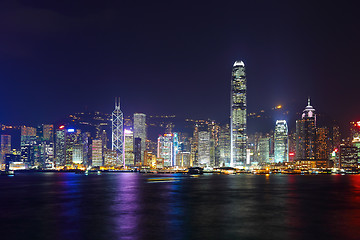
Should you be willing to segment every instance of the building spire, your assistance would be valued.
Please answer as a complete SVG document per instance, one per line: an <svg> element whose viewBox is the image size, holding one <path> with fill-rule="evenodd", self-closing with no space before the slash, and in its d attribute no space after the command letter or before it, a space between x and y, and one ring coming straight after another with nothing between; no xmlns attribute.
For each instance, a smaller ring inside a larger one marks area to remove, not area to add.
<svg viewBox="0 0 360 240"><path fill-rule="evenodd" d="M120 97L115 97L115 109L120 109Z"/></svg>
<svg viewBox="0 0 360 240"><path fill-rule="evenodd" d="M308 106L311 106L310 101L310 97L308 97Z"/></svg>

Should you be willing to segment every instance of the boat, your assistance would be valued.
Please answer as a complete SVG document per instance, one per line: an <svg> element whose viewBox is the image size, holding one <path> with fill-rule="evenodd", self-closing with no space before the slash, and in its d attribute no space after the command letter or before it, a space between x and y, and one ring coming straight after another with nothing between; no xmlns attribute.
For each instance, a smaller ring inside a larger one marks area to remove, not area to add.
<svg viewBox="0 0 360 240"><path fill-rule="evenodd" d="M188 174L194 175L197 174L203 174L203 168L199 167L192 167L188 168Z"/></svg>
<svg viewBox="0 0 360 240"><path fill-rule="evenodd" d="M100 175L101 175L101 171L99 170L86 170L85 173L85 175L91 175L89 174L95 175L93 174Z"/></svg>
<svg viewBox="0 0 360 240"><path fill-rule="evenodd" d="M13 170L5 170L7 171L2 171L1 170L0 175L9 176L14 176L15 175L15 171Z"/></svg>

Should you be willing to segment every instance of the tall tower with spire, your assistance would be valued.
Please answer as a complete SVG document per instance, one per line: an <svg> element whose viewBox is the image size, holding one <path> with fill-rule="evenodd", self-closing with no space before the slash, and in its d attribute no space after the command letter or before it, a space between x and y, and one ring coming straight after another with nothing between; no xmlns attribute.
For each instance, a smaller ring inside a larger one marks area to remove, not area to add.
<svg viewBox="0 0 360 240"><path fill-rule="evenodd" d="M233 66L232 70L231 89L231 121L230 125L231 129L231 152L230 167L238 167L245 166L246 162L247 152L247 104L246 97L247 91L246 82L245 67L243 61L236 61Z"/></svg>
<svg viewBox="0 0 360 240"><path fill-rule="evenodd" d="M316 156L316 118L315 109L311 106L310 99L308 97L308 104L303 111L302 115L302 119L296 121L296 160L315 160Z"/></svg>
<svg viewBox="0 0 360 240"><path fill-rule="evenodd" d="M124 139L123 134L123 114L120 108L120 97L116 97L118 98L115 98L115 108L113 112L112 113L112 150L115 150L117 154L117 162L120 163L122 159L123 149L123 143Z"/></svg>

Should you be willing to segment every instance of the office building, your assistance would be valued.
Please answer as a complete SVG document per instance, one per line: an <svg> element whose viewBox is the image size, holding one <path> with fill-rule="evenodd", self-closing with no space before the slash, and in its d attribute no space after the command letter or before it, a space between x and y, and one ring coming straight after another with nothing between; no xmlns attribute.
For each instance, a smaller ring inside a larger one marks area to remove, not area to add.
<svg viewBox="0 0 360 240"><path fill-rule="evenodd" d="M270 161L270 146L271 140L270 142L270 137L261 137L260 139L259 137L258 149L257 153L258 153L257 159L258 163L269 163Z"/></svg>
<svg viewBox="0 0 360 240"><path fill-rule="evenodd" d="M228 124L222 127L221 126L219 137L219 151L220 157L219 166L224 166L229 167L230 165L231 147L230 148L231 145L230 128Z"/></svg>
<svg viewBox="0 0 360 240"><path fill-rule="evenodd" d="M164 134L164 136L159 136L158 139L158 144L157 157L163 159L163 166L165 167L169 167L173 166L173 134Z"/></svg>
<svg viewBox="0 0 360 240"><path fill-rule="evenodd" d="M48 142L53 142L54 140L54 129L53 125L49 124L44 124L43 127L43 131L42 129L43 135L43 140L44 140Z"/></svg>
<svg viewBox="0 0 360 240"><path fill-rule="evenodd" d="M92 141L92 167L98 167L103 166L103 147L102 140L100 139L96 139Z"/></svg>
<svg viewBox="0 0 360 240"><path fill-rule="evenodd" d="M231 132L231 158L230 165L233 167L242 167L246 165L247 153L247 113L246 90L247 92L246 82L245 67L243 61L236 61L233 66L232 72L231 87L231 120L230 124Z"/></svg>
<svg viewBox="0 0 360 240"><path fill-rule="evenodd" d="M329 160L330 154L331 148L330 150L329 132L327 127L319 127L321 128L317 128L316 133L317 137L316 148L316 159L319 160Z"/></svg>
<svg viewBox="0 0 360 240"><path fill-rule="evenodd" d="M199 135L198 140L199 141L198 148L198 159L200 166L204 166L203 167L207 166L211 166L210 161L210 133L207 131L199 131Z"/></svg>
<svg viewBox="0 0 360 240"><path fill-rule="evenodd" d="M119 165L117 161L117 152L114 150L109 149L105 148L103 149L104 161L104 165L108 167L115 167Z"/></svg>
<svg viewBox="0 0 360 240"><path fill-rule="evenodd" d="M55 151L55 160L56 166L61 166L65 165L65 130L64 126L60 126L56 131Z"/></svg>
<svg viewBox="0 0 360 240"><path fill-rule="evenodd" d="M358 171L358 164L359 156L358 154L359 150L357 147L341 145L340 148L340 168L345 170L348 171Z"/></svg>
<svg viewBox="0 0 360 240"><path fill-rule="evenodd" d="M112 150L117 151L117 162L121 162L123 157L123 148L124 150L123 143L124 139L123 132L123 114L120 108L120 98L116 98L115 101L115 108L113 112L112 113ZM104 141L106 138L104 139L104 135L103 138ZM106 142L102 144L106 144Z"/></svg>
<svg viewBox="0 0 360 240"><path fill-rule="evenodd" d="M275 163L279 163L288 162L289 160L289 155L288 134L288 129L287 122L284 120L277 120L276 123L274 135L274 153Z"/></svg>
<svg viewBox="0 0 360 240"><path fill-rule="evenodd" d="M141 151L141 161L143 164L144 160L144 152L146 149L147 130L146 127L146 115L142 113L135 113L134 116L134 126L133 131L134 139L138 138L140 139Z"/></svg>
<svg viewBox="0 0 360 240"><path fill-rule="evenodd" d="M130 167L134 166L135 162L134 155L134 138L132 130L126 129L124 131L124 167ZM138 152L138 158L141 159L141 153L139 154ZM140 145L139 143L138 145Z"/></svg>
<svg viewBox="0 0 360 240"><path fill-rule="evenodd" d="M1 135L1 156L0 163L3 163L5 159L6 154L10 154L11 152L11 135Z"/></svg>
<svg viewBox="0 0 360 240"><path fill-rule="evenodd" d="M308 99L308 104L302 114L302 119L296 121L296 160L304 160L308 161L311 160L315 160L316 154L315 156L316 150L316 117L315 110L310 103L310 99Z"/></svg>

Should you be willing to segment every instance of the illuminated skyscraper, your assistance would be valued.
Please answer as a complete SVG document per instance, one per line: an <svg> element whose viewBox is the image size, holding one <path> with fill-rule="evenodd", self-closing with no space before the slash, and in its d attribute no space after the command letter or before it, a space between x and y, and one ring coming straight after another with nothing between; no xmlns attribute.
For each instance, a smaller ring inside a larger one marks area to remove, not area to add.
<svg viewBox="0 0 360 240"><path fill-rule="evenodd" d="M197 124L196 124L194 128L192 141L191 142L191 160L190 165L193 166L198 166L198 136L199 128Z"/></svg>
<svg viewBox="0 0 360 240"><path fill-rule="evenodd" d="M112 113L112 150L115 150L118 154L117 161L118 163L122 162L123 146L123 114L121 110L120 109L120 98L116 98L115 101L115 108L113 112Z"/></svg>
<svg viewBox="0 0 360 240"><path fill-rule="evenodd" d="M234 167L243 166L246 164L247 152L247 136L246 132L247 120L246 116L247 116L246 89L246 82L245 67L243 61L236 61L233 66L232 72L231 87L231 155L230 166Z"/></svg>
<svg viewBox="0 0 360 240"><path fill-rule="evenodd" d="M207 131L199 131L199 135L198 140L199 138L198 152L199 164L202 166L210 166L210 133Z"/></svg>
<svg viewBox="0 0 360 240"><path fill-rule="evenodd" d="M114 167L118 166L117 159L117 155L116 151L110 149L104 148L103 147L104 164L106 166L110 167Z"/></svg>
<svg viewBox="0 0 360 240"><path fill-rule="evenodd" d="M133 131L134 139L139 138L141 139L141 144L140 142L141 148L141 162L144 163L144 152L146 149L146 140L147 136L146 125L146 115L142 113L135 113L134 116L134 126Z"/></svg>
<svg viewBox="0 0 360 240"><path fill-rule="evenodd" d="M58 130L56 130L56 134L55 149L55 158L56 166L61 166L65 165L65 130L64 126L60 126ZM23 149L22 150L23 152Z"/></svg>
<svg viewBox="0 0 360 240"><path fill-rule="evenodd" d="M164 161L164 167L168 167L172 166L173 154L173 134L164 134L164 136L159 136L158 139L158 145L157 156L158 158L162 158Z"/></svg>
<svg viewBox="0 0 360 240"><path fill-rule="evenodd" d="M287 122L284 120L277 120L276 123L274 137L274 153L275 161L276 163L283 162L288 162L289 160L289 155L288 134L288 129Z"/></svg>
<svg viewBox="0 0 360 240"><path fill-rule="evenodd" d="M36 128L31 127L21 126L21 146L33 145L33 144L36 140L37 136L36 132Z"/></svg>
<svg viewBox="0 0 360 240"><path fill-rule="evenodd" d="M44 124L43 127L43 139L46 141L52 142L54 141L53 137L54 139L54 129L53 125L48 124Z"/></svg>
<svg viewBox="0 0 360 240"><path fill-rule="evenodd" d="M124 166L130 167L134 166L134 140L133 133L131 130L125 129L124 132Z"/></svg>
<svg viewBox="0 0 360 240"><path fill-rule="evenodd" d="M97 139L92 141L92 166L94 167L98 167L103 166L103 157L102 150L103 146L102 141L101 139Z"/></svg>
<svg viewBox="0 0 360 240"><path fill-rule="evenodd" d="M177 132L174 132L173 135L173 151L172 162L172 166L176 166L176 162L177 156L179 152L179 137Z"/></svg>
<svg viewBox="0 0 360 240"><path fill-rule="evenodd" d="M351 171L358 172L358 163L359 157L358 153L359 149L357 147L341 145L340 148L340 168L341 168L347 171Z"/></svg>
<svg viewBox="0 0 360 240"><path fill-rule="evenodd" d="M73 160L74 147L77 143L78 137L78 133L72 128L70 128L65 130L65 165L70 166L74 163Z"/></svg>
<svg viewBox="0 0 360 240"><path fill-rule="evenodd" d="M261 163L269 163L270 159L270 137L261 137L260 139L259 137L258 150L258 162Z"/></svg>
<svg viewBox="0 0 360 240"><path fill-rule="evenodd" d="M75 164L81 164L83 163L84 155L84 151L83 151L84 149L82 144L75 144L73 145L72 162Z"/></svg>
<svg viewBox="0 0 360 240"><path fill-rule="evenodd" d="M331 152L330 145L329 136L329 132L327 127L320 127L322 128L317 128L316 133L316 143L317 141L316 148L316 159L319 160L328 160L330 156L330 150Z"/></svg>
<svg viewBox="0 0 360 240"><path fill-rule="evenodd" d="M228 123L227 125L221 128L219 136L220 160L220 161L219 165L229 167L230 165L230 157L231 153L230 148L231 143L230 140L230 131Z"/></svg>
<svg viewBox="0 0 360 240"><path fill-rule="evenodd" d="M304 110L302 115L302 119L296 121L296 160L315 160L316 146L315 148L316 140L316 119L315 110L310 104L310 99L308 99L308 104Z"/></svg>
<svg viewBox="0 0 360 240"><path fill-rule="evenodd" d="M35 160L35 150L39 150L34 148L37 142L37 139L36 128L23 126L21 128L21 160L26 163L32 165L34 164Z"/></svg>
<svg viewBox="0 0 360 240"><path fill-rule="evenodd" d="M1 135L1 155L2 159L0 159L0 163L2 163L5 158L6 153L7 154L10 154L11 152L11 135Z"/></svg>

